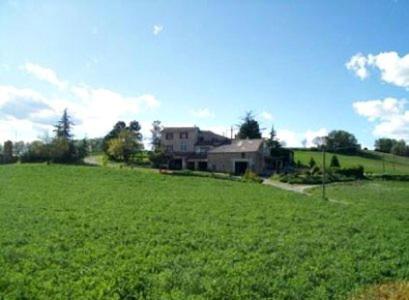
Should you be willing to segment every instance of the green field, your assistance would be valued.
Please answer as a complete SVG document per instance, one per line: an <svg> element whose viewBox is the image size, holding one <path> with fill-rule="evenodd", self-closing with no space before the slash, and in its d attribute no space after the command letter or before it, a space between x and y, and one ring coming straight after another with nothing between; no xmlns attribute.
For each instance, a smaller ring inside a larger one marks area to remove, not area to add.
<svg viewBox="0 0 409 300"><path fill-rule="evenodd" d="M318 196L308 196L282 191L264 185L203 178L162 175L147 171L108 168L47 165L12 165L0 167L0 299L267 299L345 299L353 290L375 283L409 279L409 184L377 181L333 186L327 191L331 201L321 201Z"/></svg>
<svg viewBox="0 0 409 300"><path fill-rule="evenodd" d="M397 174L395 175L409 174L409 158L388 154L384 154L372 151L367 151L362 155L344 155L336 154L342 167L350 167L359 165L363 165L366 171L364 172L382 174L384 171L384 165L386 174ZM322 164L322 152L311 151L295 150L294 157L295 162L300 161L307 166L312 156L320 167ZM327 153L326 157L328 167L333 153Z"/></svg>

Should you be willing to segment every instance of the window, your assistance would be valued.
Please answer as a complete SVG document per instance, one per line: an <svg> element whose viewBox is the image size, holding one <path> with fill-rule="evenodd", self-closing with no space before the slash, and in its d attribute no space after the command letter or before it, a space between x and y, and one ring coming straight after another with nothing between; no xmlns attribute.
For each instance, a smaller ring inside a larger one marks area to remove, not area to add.
<svg viewBox="0 0 409 300"><path fill-rule="evenodd" d="M180 132L180 133L179 137L180 135L180 139L188 139L188 132Z"/></svg>
<svg viewBox="0 0 409 300"><path fill-rule="evenodd" d="M186 143L184 142L182 142L180 146L180 150L183 152L187 152L187 148L188 148Z"/></svg>
<svg viewBox="0 0 409 300"><path fill-rule="evenodd" d="M166 151L169 152L173 152L173 145L167 145L166 147Z"/></svg>
<svg viewBox="0 0 409 300"><path fill-rule="evenodd" d="M166 137L165 135L166 140L173 140L173 133L166 133Z"/></svg>

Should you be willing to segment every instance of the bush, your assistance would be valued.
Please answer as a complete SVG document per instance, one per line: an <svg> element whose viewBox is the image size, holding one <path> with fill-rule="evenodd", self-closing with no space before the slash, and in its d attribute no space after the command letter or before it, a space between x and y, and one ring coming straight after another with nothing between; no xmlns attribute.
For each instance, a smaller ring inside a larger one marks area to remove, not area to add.
<svg viewBox="0 0 409 300"><path fill-rule="evenodd" d="M338 157L335 155L333 155L331 159L330 166L332 168L340 168L340 163Z"/></svg>
<svg viewBox="0 0 409 300"><path fill-rule="evenodd" d="M243 180L247 182L254 182L261 183L262 181L262 179L255 173L248 169L247 169L243 176Z"/></svg>
<svg viewBox="0 0 409 300"><path fill-rule="evenodd" d="M36 162L43 162L50 161L50 146L40 141L35 141L29 145L28 148L27 152L26 152L20 157L20 161L23 163Z"/></svg>
<svg viewBox="0 0 409 300"><path fill-rule="evenodd" d="M165 166L169 163L170 157L165 152L161 151L153 151L155 152L150 152L148 156L149 156L149 159L152 165L152 167L156 168L160 168Z"/></svg>
<svg viewBox="0 0 409 300"><path fill-rule="evenodd" d="M362 179L365 177L364 174L364 167L361 165L359 165L359 166L347 168L340 169L335 172L342 175L343 175L347 177L352 177L356 179Z"/></svg>
<svg viewBox="0 0 409 300"><path fill-rule="evenodd" d="M315 167L316 165L316 163L313 157L311 157L309 162L309 166L311 169Z"/></svg>

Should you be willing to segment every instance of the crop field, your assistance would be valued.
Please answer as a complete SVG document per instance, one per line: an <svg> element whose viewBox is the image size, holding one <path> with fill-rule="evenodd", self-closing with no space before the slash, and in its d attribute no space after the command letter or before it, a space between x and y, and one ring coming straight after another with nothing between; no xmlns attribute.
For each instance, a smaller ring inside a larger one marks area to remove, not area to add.
<svg viewBox="0 0 409 300"><path fill-rule="evenodd" d="M310 196L281 191L264 185L194 177L162 175L147 171L93 167L46 165L11 165L0 167L0 299L267 299L344 299L358 289L377 283L406 281L409 277L409 184L377 181L333 186L328 189L329 201L321 201L317 190Z"/></svg>
<svg viewBox="0 0 409 300"><path fill-rule="evenodd" d="M381 174L384 172L384 165L385 167L385 173L397 175L409 175L409 158L371 151L366 151L363 156L355 155L346 155L336 154L342 167L350 167L360 165L364 166L365 172ZM304 151L296 150L294 157L295 162L299 161L307 166L312 156L319 167L322 165L322 153L315 151ZM332 153L326 153L327 166L329 166L332 155Z"/></svg>

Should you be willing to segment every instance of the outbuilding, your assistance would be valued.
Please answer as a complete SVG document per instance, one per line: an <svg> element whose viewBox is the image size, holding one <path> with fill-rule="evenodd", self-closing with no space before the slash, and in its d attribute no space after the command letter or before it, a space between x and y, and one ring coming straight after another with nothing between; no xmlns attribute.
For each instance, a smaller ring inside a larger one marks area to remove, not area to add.
<svg viewBox="0 0 409 300"><path fill-rule="evenodd" d="M265 146L264 139L246 139L244 140L232 140L231 144L223 145L210 150L208 153L208 167L209 171L230 173L238 175L242 175L247 169L259 174L263 173L265 169L265 159L268 154L268 150Z"/></svg>

